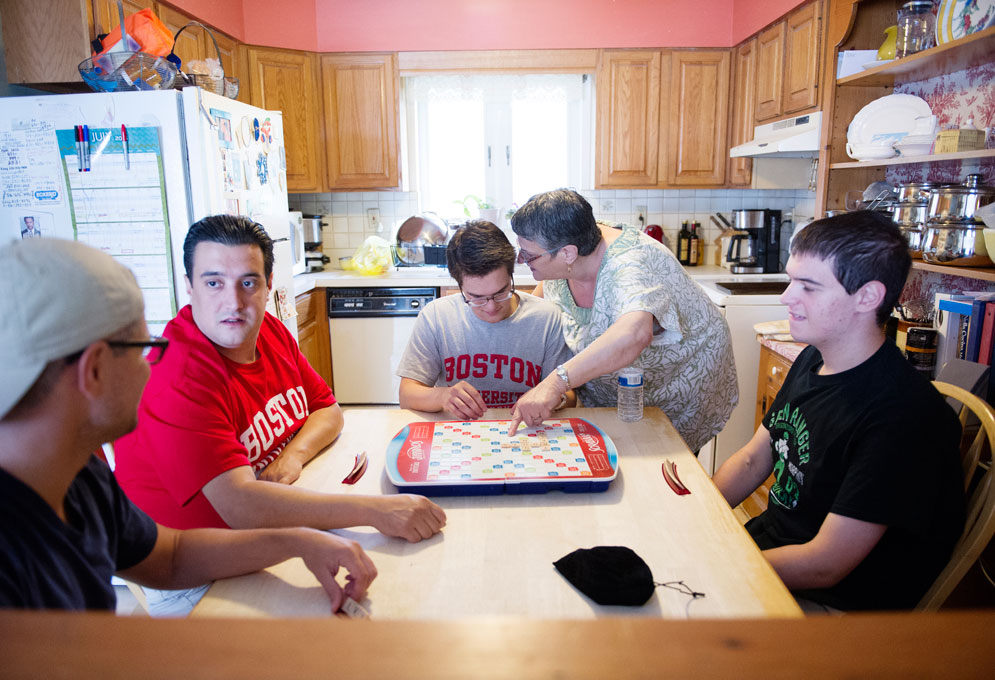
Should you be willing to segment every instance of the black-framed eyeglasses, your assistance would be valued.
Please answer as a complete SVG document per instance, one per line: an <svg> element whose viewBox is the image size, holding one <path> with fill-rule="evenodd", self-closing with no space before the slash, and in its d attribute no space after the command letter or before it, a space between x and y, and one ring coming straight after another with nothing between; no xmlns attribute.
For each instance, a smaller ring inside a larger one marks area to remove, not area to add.
<svg viewBox="0 0 995 680"><path fill-rule="evenodd" d="M114 347L138 347L142 348L142 355L151 365L155 365L162 359L169 344L169 340L162 337L155 336L146 341L106 341L109 346Z"/></svg>
<svg viewBox="0 0 995 680"><path fill-rule="evenodd" d="M498 303L504 302L511 299L514 294L514 283L512 282L508 291L494 294L495 295L477 297L479 296L467 297L467 294L460 289L465 303L472 307L482 307L491 301Z"/></svg>
<svg viewBox="0 0 995 680"><path fill-rule="evenodd" d="M525 264L527 265L547 254L552 256L559 251L559 248L544 251L538 254L533 255L520 248L518 251L516 261L519 264Z"/></svg>

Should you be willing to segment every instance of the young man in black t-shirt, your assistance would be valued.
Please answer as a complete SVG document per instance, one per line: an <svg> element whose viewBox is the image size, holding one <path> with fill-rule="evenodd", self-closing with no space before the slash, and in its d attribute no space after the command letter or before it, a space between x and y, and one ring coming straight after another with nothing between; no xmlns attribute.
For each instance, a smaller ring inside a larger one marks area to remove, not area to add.
<svg viewBox="0 0 995 680"><path fill-rule="evenodd" d="M810 344L799 356L753 438L717 471L713 481L734 508L774 472L767 511L747 523L748 530L786 585L800 597L837 609L894 609L914 607L944 567L964 526L964 501L959 451L960 427L954 412L929 382L914 370L884 333L884 323L897 302L911 265L906 243L895 224L880 214L864 211L812 222L794 238L786 271L792 281L780 300L787 305L793 339Z"/></svg>

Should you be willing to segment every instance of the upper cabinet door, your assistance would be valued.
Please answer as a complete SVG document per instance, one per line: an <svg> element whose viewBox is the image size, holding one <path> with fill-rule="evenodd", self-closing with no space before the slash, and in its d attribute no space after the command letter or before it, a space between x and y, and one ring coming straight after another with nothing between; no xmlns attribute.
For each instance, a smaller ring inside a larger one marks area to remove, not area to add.
<svg viewBox="0 0 995 680"><path fill-rule="evenodd" d="M90 56L90 9L84 0L27 0L20 2L1 1L3 41L6 49L6 77L9 84L71 83L78 84L82 82L78 68L79 63Z"/></svg>
<svg viewBox="0 0 995 680"><path fill-rule="evenodd" d="M730 134L730 147L745 143L753 139L756 95L757 57L757 40L754 38L738 46L733 53L733 84L734 92L731 103L732 114ZM730 185L739 186L750 186L752 177L752 158L730 158L728 169L728 180Z"/></svg>
<svg viewBox="0 0 995 680"><path fill-rule="evenodd" d="M757 72L756 111L755 118L758 123L779 116L782 112L781 100L782 96L784 50L786 23L780 22L759 34L757 40Z"/></svg>
<svg viewBox="0 0 995 680"><path fill-rule="evenodd" d="M400 186L398 132L398 72L396 56L392 53L382 54L365 53L361 54L326 54L321 57L322 93L326 142L328 185L330 189L396 188Z"/></svg>
<svg viewBox="0 0 995 680"><path fill-rule="evenodd" d="M187 65L190 60L202 60L208 57L217 57L213 46L206 34L205 29L199 26L191 26L178 35L173 51L180 59L182 64L180 70L185 73L189 72ZM183 13L164 5L159 5L157 13L161 21L174 36L182 28L194 19ZM206 48L210 42L210 51Z"/></svg>
<svg viewBox="0 0 995 680"><path fill-rule="evenodd" d="M785 65L783 89L782 112L787 114L817 107L820 58L820 2L813 2L790 14L786 22Z"/></svg>
<svg viewBox="0 0 995 680"><path fill-rule="evenodd" d="M669 150L667 183L671 185L711 186L724 184L727 164L727 145L730 57L729 50L674 50L671 54L670 95L667 138Z"/></svg>
<svg viewBox="0 0 995 680"><path fill-rule="evenodd" d="M93 0L93 13L94 35L107 34L119 25L119 14L117 6L117 0ZM154 0L123 0L124 13L126 17L144 9L154 9Z"/></svg>
<svg viewBox="0 0 995 680"><path fill-rule="evenodd" d="M248 47L250 103L261 108L282 111L287 171L287 187L289 192L317 192L322 190L322 138L320 126L316 54L267 48Z"/></svg>
<svg viewBox="0 0 995 680"><path fill-rule="evenodd" d="M659 51L606 51L602 52L597 73L596 154L596 187L655 187L659 181L658 165L660 118L661 55Z"/></svg>

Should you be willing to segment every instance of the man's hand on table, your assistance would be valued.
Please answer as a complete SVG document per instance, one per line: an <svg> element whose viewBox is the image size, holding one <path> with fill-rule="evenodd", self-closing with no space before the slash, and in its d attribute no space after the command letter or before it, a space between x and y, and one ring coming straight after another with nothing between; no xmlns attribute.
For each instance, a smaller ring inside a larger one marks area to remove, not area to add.
<svg viewBox="0 0 995 680"><path fill-rule="evenodd" d="M446 515L443 509L425 497L416 495L402 494L377 497L376 516L372 524L377 530L386 535L403 538L412 543L428 538L440 532L446 522Z"/></svg>
<svg viewBox="0 0 995 680"><path fill-rule="evenodd" d="M453 414L464 420L475 420L480 418L484 413L487 407L478 391L471 385L463 380L445 389L443 400L443 410Z"/></svg>
<svg viewBox="0 0 995 680"><path fill-rule="evenodd" d="M294 451L289 451L285 449L281 454L261 471L259 475L260 480L284 484L291 484L299 478L303 467L303 463L300 456L294 455Z"/></svg>
<svg viewBox="0 0 995 680"><path fill-rule="evenodd" d="M377 570L372 561L357 542L339 537L324 531L309 529L301 529L304 543L301 549L301 556L307 567L316 577L327 593L331 604L332 613L338 612L346 596L358 602L364 597L370 584L377 577ZM341 567L347 570L345 589L341 588L335 578Z"/></svg>

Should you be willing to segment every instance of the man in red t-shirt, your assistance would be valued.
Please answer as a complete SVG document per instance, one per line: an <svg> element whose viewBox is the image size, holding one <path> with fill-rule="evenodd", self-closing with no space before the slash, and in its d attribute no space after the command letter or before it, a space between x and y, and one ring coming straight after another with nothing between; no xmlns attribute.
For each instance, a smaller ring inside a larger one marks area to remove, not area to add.
<svg viewBox="0 0 995 680"><path fill-rule="evenodd" d="M115 442L116 476L129 497L161 524L174 528L215 527L307 526L322 529L367 525L415 543L439 532L445 523L445 512L426 498L412 495L338 496L289 486L298 478L303 465L339 436L344 417L330 390L300 352L296 342L281 322L264 311L272 283L273 243L261 226L246 218L220 215L205 218L191 226L183 246L187 290L191 301L164 329L172 351L154 368L140 405L138 429Z"/></svg>

